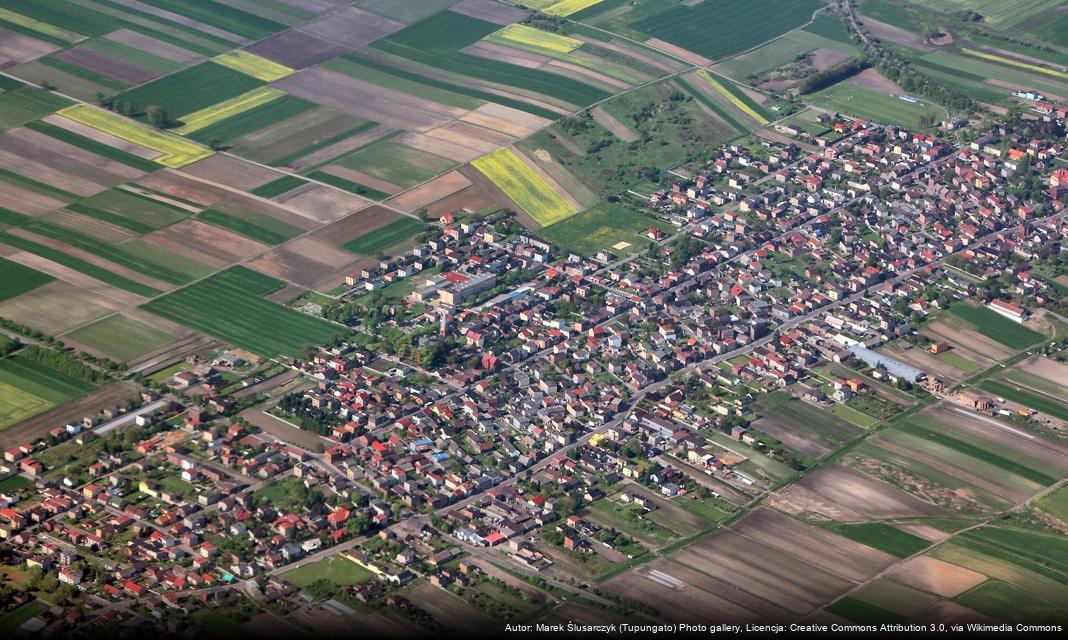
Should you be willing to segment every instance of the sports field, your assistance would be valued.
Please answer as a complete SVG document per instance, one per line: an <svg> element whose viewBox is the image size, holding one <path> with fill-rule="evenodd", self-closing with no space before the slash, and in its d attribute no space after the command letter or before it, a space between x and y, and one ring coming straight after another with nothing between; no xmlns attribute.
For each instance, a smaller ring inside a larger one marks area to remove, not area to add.
<svg viewBox="0 0 1068 640"><path fill-rule="evenodd" d="M159 298L142 307L151 312L266 357L281 355L297 356L306 345L326 344L346 332L343 328L271 302L261 297L283 286L283 282L241 266L235 266L225 271Z"/></svg>
<svg viewBox="0 0 1068 640"><path fill-rule="evenodd" d="M489 179L540 225L547 226L567 218L577 213L576 209L558 194L534 171L506 147L493 152L470 163Z"/></svg>
<svg viewBox="0 0 1068 640"><path fill-rule="evenodd" d="M624 255L647 248L651 240L643 234L652 226L668 233L672 226L619 204L607 202L543 228L538 232L543 238L565 249L576 252L588 257L606 249L617 255Z"/></svg>
<svg viewBox="0 0 1068 640"><path fill-rule="evenodd" d="M179 168L213 155L211 150L172 134L154 129L110 112L83 104L78 104L61 110L59 114L66 118L100 131L159 152L163 155L154 161L171 168Z"/></svg>
<svg viewBox="0 0 1068 640"><path fill-rule="evenodd" d="M814 96L814 102L835 110L864 119L911 128L919 127L920 119L927 115L938 119L945 115L942 110L924 103L917 103L848 82L840 82Z"/></svg>

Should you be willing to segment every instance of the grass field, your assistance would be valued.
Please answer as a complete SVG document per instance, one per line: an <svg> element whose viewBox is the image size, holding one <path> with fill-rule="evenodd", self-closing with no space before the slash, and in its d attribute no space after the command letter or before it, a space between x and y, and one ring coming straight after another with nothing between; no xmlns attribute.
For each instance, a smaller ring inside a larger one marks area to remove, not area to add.
<svg viewBox="0 0 1068 640"><path fill-rule="evenodd" d="M358 255L376 256L381 252L410 238L424 229L425 225L421 221L406 216L401 218L343 244L342 248Z"/></svg>
<svg viewBox="0 0 1068 640"><path fill-rule="evenodd" d="M308 183L306 180L292 175L285 175L285 176L250 190L250 193L265 198L272 198L295 189Z"/></svg>
<svg viewBox="0 0 1068 640"><path fill-rule="evenodd" d="M280 355L297 356L305 346L324 344L345 333L344 329L327 322L286 308L261 297L283 286L283 282L241 266L237 266L155 300L144 306L146 310L266 357Z"/></svg>
<svg viewBox="0 0 1068 640"><path fill-rule="evenodd" d="M0 429L4 429L28 418L92 391L95 387L88 383L75 379L20 355L17 353L0 361Z"/></svg>
<svg viewBox="0 0 1068 640"><path fill-rule="evenodd" d="M55 280L53 277L36 270L0 257L0 301L12 298Z"/></svg>
<svg viewBox="0 0 1068 640"><path fill-rule="evenodd" d="M1028 593L1010 584L992 579L956 597L957 601L977 611L1004 621L1034 624L1045 622L1052 622L1063 618L1062 612L1057 605Z"/></svg>
<svg viewBox="0 0 1068 640"><path fill-rule="evenodd" d="M170 168L179 168L213 155L211 150L172 134L151 128L110 112L83 104L79 104L64 109L59 112L64 117L103 132L159 152L163 155L155 160L159 163Z"/></svg>
<svg viewBox="0 0 1068 640"><path fill-rule="evenodd" d="M1068 487L1061 487L1056 490L1038 499L1037 504L1040 508L1068 525Z"/></svg>
<svg viewBox="0 0 1068 640"><path fill-rule="evenodd" d="M234 50L215 57L211 60L217 63L265 82L271 82L279 80L295 72L292 68L274 62L265 58L240 50Z"/></svg>
<svg viewBox="0 0 1068 640"><path fill-rule="evenodd" d="M618 255L628 254L646 248L651 239L643 235L651 226L669 232L672 226L619 204L606 202L541 229L539 233L543 238L565 249L577 252L585 256L591 256L604 249L609 250ZM619 243L628 243L625 247Z"/></svg>
<svg viewBox="0 0 1068 640"><path fill-rule="evenodd" d="M836 404L829 410L833 413L846 420L864 428L870 428L879 422L880 418L869 415L852 407L842 404Z"/></svg>
<svg viewBox="0 0 1068 640"><path fill-rule="evenodd" d="M65 336L87 347L98 351L118 362L125 362L174 341L176 337L164 331L124 315L113 315L77 330Z"/></svg>
<svg viewBox="0 0 1068 640"><path fill-rule="evenodd" d="M68 205L67 209L106 221L139 233L144 233L165 227L185 219L189 216L189 211L174 205L136 193L120 189L112 189L96 194L77 203Z"/></svg>
<svg viewBox="0 0 1068 640"><path fill-rule="evenodd" d="M845 537L865 545L885 552L900 558L905 558L915 554L930 546L931 542L885 523L862 523L858 524L830 524L824 526Z"/></svg>
<svg viewBox="0 0 1068 640"><path fill-rule="evenodd" d="M980 383L980 388L997 396L1028 407L1057 418L1068 421L1068 405L1046 397L1024 391L998 381L988 379Z"/></svg>
<svg viewBox="0 0 1068 640"><path fill-rule="evenodd" d="M967 374L972 375L976 374L982 371L984 367L965 358L959 354L953 351L949 351L938 355L938 357L955 368L959 369Z"/></svg>
<svg viewBox="0 0 1068 640"><path fill-rule="evenodd" d="M285 573L280 577L301 589L320 579L327 580L338 586L342 586L366 582L374 577L370 571L349 560L342 557L331 557L317 562L311 563Z"/></svg>
<svg viewBox="0 0 1068 640"><path fill-rule="evenodd" d="M117 95L114 99L130 103L143 120L146 109L153 104L162 107L173 117L193 113L250 91L265 83L261 80L217 63L209 61L160 78Z"/></svg>
<svg viewBox="0 0 1068 640"><path fill-rule="evenodd" d="M973 327L981 334L990 338L1013 349L1020 350L1030 347L1044 340L1045 336L999 314L989 308L975 306L962 302L958 302L950 307L949 313L962 319Z"/></svg>
<svg viewBox="0 0 1068 640"><path fill-rule="evenodd" d="M676 5L632 23L633 28L711 59L720 58L752 48L808 22L814 12L825 5L817 0L793 0L789 2L776 2L772 0L720 0L692 5ZM708 37L713 31L717 37Z"/></svg>
<svg viewBox="0 0 1068 640"><path fill-rule="evenodd" d="M489 179L539 224L544 227L565 219L577 213L576 209L558 194L535 172L506 147L493 152L470 163Z"/></svg>
<svg viewBox="0 0 1068 640"><path fill-rule="evenodd" d="M72 44L86 39L86 36L53 25L5 8L0 8L0 20L15 25L19 26L41 35L45 36L51 40L66 44Z"/></svg>
<svg viewBox="0 0 1068 640"><path fill-rule="evenodd" d="M235 116L257 108L287 95L282 91L268 87L261 87L240 95L181 117L182 126L174 129L175 132L184 135L200 130Z"/></svg>
<svg viewBox="0 0 1068 640"><path fill-rule="evenodd" d="M0 633L10 638L17 637L19 627L32 618L45 613L50 609L49 605L40 600L33 600L0 616Z"/></svg>
<svg viewBox="0 0 1068 640"><path fill-rule="evenodd" d="M696 74L738 109L761 125L767 124L769 120L765 111L735 86L724 78L718 78L706 70L700 68Z"/></svg>
<svg viewBox="0 0 1068 640"><path fill-rule="evenodd" d="M247 135L257 133L271 126L297 116L316 107L313 103L286 94L281 97L267 102L224 120L213 123L190 133L189 137L204 144L213 139L227 143Z"/></svg>
<svg viewBox="0 0 1068 640"><path fill-rule="evenodd" d="M913 103L906 100L848 82L841 82L813 96L813 101L838 111L868 120L910 128L918 128L920 120L923 116L943 117L944 113L940 109L924 104Z"/></svg>
<svg viewBox="0 0 1068 640"><path fill-rule="evenodd" d="M583 41L554 33L541 30L521 24L511 24L485 37L486 41L495 42L506 45L517 44L530 49L546 51L552 53L570 53L583 45Z"/></svg>

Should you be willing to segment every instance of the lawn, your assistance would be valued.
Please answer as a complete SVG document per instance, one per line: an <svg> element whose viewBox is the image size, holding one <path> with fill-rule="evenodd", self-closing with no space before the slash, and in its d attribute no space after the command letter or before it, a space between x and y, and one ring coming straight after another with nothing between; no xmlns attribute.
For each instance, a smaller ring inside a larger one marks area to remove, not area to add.
<svg viewBox="0 0 1068 640"><path fill-rule="evenodd" d="M747 50L809 22L813 13L825 5L818 0L793 0L786 2L771 0L718 0L694 5L682 4L674 6L632 23L630 27L712 59L721 58Z"/></svg>
<svg viewBox="0 0 1068 640"><path fill-rule="evenodd" d="M36 270L0 257L0 301L12 298L55 280L53 277Z"/></svg>
<svg viewBox="0 0 1068 640"><path fill-rule="evenodd" d="M880 550L900 558L905 558L915 554L925 549L933 543L924 539L887 524L874 523L844 524L829 524L824 526L829 529L843 536L861 544Z"/></svg>
<svg viewBox="0 0 1068 640"><path fill-rule="evenodd" d="M606 202L541 229L539 233L544 239L566 249L588 257L606 249L618 254L627 254L646 248L651 241L644 233L652 226L670 234L671 225L640 213L620 204Z"/></svg>
<svg viewBox="0 0 1068 640"><path fill-rule="evenodd" d="M155 300L142 307L153 313L203 332L265 357L272 357L277 355L298 356L305 346L325 344L346 333L344 329L333 324L281 306L260 297L284 286L283 282L241 266L236 266Z"/></svg>
<svg viewBox="0 0 1068 640"><path fill-rule="evenodd" d="M126 316L118 314L103 319L69 333L65 337L75 341L84 346L97 351L118 362L125 362L174 341L176 337L162 330Z"/></svg>
<svg viewBox="0 0 1068 640"><path fill-rule="evenodd" d="M376 256L382 251L407 240L424 229L424 223L408 216L404 216L379 228L362 235L342 245L344 249L357 255Z"/></svg>
<svg viewBox="0 0 1068 640"><path fill-rule="evenodd" d="M812 97L813 101L832 109L861 118L888 124L897 125L908 128L918 128L921 118L928 116L939 118L945 116L942 110L924 103L915 103L849 82L840 82Z"/></svg>
<svg viewBox="0 0 1068 640"><path fill-rule="evenodd" d="M1068 421L1068 405L1050 398L1037 395L997 381L988 379L981 382L979 386L984 390L1013 402L1018 403L1057 418Z"/></svg>
<svg viewBox="0 0 1068 640"><path fill-rule="evenodd" d="M503 147L472 162L472 166L480 171L541 226L549 226L577 213L576 209L553 190L551 186L509 149Z"/></svg>
<svg viewBox="0 0 1068 640"><path fill-rule="evenodd" d="M372 573L365 568L347 559L340 557L334 557L311 563L282 574L281 578L302 589L317 580L327 580L339 586L363 583L373 579Z"/></svg>
<svg viewBox="0 0 1068 640"><path fill-rule="evenodd" d="M949 312L970 324L981 334L1013 349L1020 350L1033 346L1046 339L1044 335L1007 318L988 308L975 306L964 302L958 302L950 307Z"/></svg>

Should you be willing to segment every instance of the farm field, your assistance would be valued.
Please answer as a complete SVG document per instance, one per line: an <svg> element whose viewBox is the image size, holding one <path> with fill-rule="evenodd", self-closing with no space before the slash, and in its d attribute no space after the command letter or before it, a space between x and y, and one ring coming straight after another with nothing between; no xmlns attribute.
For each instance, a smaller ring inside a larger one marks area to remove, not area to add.
<svg viewBox="0 0 1068 640"><path fill-rule="evenodd" d="M227 119L234 117L267 104L286 95L284 92L267 87L262 87L186 115L181 118L182 125L174 130L178 134L187 135L195 132Z"/></svg>
<svg viewBox="0 0 1068 640"><path fill-rule="evenodd" d="M985 380L978 385L981 389L997 396L1039 411L1062 420L1068 421L1068 404L1059 401L1053 397L1037 394L1014 385L991 380Z"/></svg>
<svg viewBox="0 0 1068 640"><path fill-rule="evenodd" d="M0 360L0 430L4 429L40 413L86 394L93 390L96 386L68 376L20 354L16 354Z"/></svg>
<svg viewBox="0 0 1068 640"><path fill-rule="evenodd" d="M703 69L697 70L697 75L741 112L762 126L770 121L767 112L731 82L725 78L716 76Z"/></svg>
<svg viewBox="0 0 1068 640"><path fill-rule="evenodd" d="M769 0L726 0L703 3L694 6L677 5L631 23L632 28L691 51L712 60L745 51L809 22L814 12L825 5L817 0L802 0L786 3L776 3ZM708 32L720 25L729 25L731 29L715 38L707 37Z"/></svg>
<svg viewBox="0 0 1068 640"><path fill-rule="evenodd" d="M1042 334L1027 328L987 308L960 302L950 306L949 313L963 320L981 334L990 338L1014 350L1020 350L1033 346L1045 338Z"/></svg>
<svg viewBox="0 0 1068 640"><path fill-rule="evenodd" d="M117 314L76 330L63 336L74 341L83 346L97 351L118 362L127 362L141 355L175 341L176 337L164 331L124 315Z"/></svg>
<svg viewBox="0 0 1068 640"><path fill-rule="evenodd" d="M150 312L208 334L265 357L280 355L296 356L307 344L322 344L345 332L341 328L324 321L291 310L266 300L262 297L283 286L283 282L256 272L245 267L238 266L147 303L143 308Z"/></svg>
<svg viewBox="0 0 1068 640"><path fill-rule="evenodd" d="M561 221L542 228L538 233L545 239L566 249L577 252L585 256L591 256L602 250L607 250L618 255L623 255L645 249L650 241L644 234L651 226L666 232L670 231L670 225L640 213L620 204L606 202Z"/></svg>
<svg viewBox="0 0 1068 640"><path fill-rule="evenodd" d="M11 128L35 120L72 104L69 100L29 85L24 85L17 88L0 93L0 130Z"/></svg>
<svg viewBox="0 0 1068 640"><path fill-rule="evenodd" d="M888 524L874 523L844 524L832 524L826 526L831 530L845 537L865 545L885 552L900 558L905 558L921 551L930 546L931 542Z"/></svg>
<svg viewBox="0 0 1068 640"><path fill-rule="evenodd" d="M9 260L0 258L0 301L15 297L48 283L56 279L51 276Z"/></svg>
<svg viewBox="0 0 1068 640"><path fill-rule="evenodd" d="M272 82L283 78L295 72L295 70L262 57L240 50L235 50L212 58L213 62L240 72L264 82Z"/></svg>
<svg viewBox="0 0 1068 640"><path fill-rule="evenodd" d="M179 168L213 155L212 151L175 135L152 129L107 111L80 104L63 109L59 113L66 118L119 138L160 152L161 156L154 159L159 163L172 168Z"/></svg>
<svg viewBox="0 0 1068 640"><path fill-rule="evenodd" d="M68 205L67 209L116 225L137 233L147 233L170 225L189 217L189 211L175 205L135 192L122 189L111 189L96 194L77 203Z"/></svg>
<svg viewBox="0 0 1068 640"><path fill-rule="evenodd" d="M424 229L425 225L421 221L405 216L344 243L341 248L358 255L369 256L377 256L385 250L407 240Z"/></svg>
<svg viewBox="0 0 1068 640"><path fill-rule="evenodd" d="M145 119L145 110L153 104L165 108L172 118L180 119L210 106L246 93L263 85L264 81L214 62L206 62L137 87L116 96L115 100L130 104L140 119Z"/></svg>
<svg viewBox="0 0 1068 640"><path fill-rule="evenodd" d="M523 162L510 149L502 148L473 162L471 164L495 184L525 212L541 226L547 226L565 219L579 212L558 194L533 170Z"/></svg>
<svg viewBox="0 0 1068 640"><path fill-rule="evenodd" d="M455 161L387 139L371 144L334 160L332 164L404 189L414 186L448 170L457 165ZM354 180L360 182L358 176Z"/></svg>
<svg viewBox="0 0 1068 640"><path fill-rule="evenodd" d="M825 455L861 434L863 430L859 427L836 416L783 393L773 393L766 398L765 416L752 423L754 428L780 440L787 445L811 457L818 458Z"/></svg>

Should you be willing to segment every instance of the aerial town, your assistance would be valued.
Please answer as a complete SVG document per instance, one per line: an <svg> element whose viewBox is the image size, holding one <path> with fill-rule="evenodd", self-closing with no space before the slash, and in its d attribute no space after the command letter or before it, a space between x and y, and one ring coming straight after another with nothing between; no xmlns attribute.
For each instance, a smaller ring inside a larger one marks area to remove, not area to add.
<svg viewBox="0 0 1068 640"><path fill-rule="evenodd" d="M8 637L294 638L531 632L725 632L1063 631L1068 609L1068 94L1068 4L964 0L696 0L189 0L0 0L0 630Z"/></svg>

